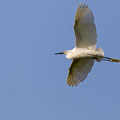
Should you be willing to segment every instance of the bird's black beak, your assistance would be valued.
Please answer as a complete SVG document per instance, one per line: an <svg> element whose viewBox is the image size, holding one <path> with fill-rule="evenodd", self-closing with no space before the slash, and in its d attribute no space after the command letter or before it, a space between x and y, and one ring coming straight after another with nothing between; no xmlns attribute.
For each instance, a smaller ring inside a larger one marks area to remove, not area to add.
<svg viewBox="0 0 120 120"><path fill-rule="evenodd" d="M61 53L55 53L54 55L64 54L64 52L59 52Z"/></svg>

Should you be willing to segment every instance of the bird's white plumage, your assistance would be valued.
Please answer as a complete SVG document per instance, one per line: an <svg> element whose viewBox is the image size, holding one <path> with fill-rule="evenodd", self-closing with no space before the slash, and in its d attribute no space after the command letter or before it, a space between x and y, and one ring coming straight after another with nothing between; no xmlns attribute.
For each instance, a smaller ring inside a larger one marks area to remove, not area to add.
<svg viewBox="0 0 120 120"><path fill-rule="evenodd" d="M87 76L89 72L90 72L92 67L94 63L94 59L74 59L69 69L68 77L67 80L67 84L69 84L71 86L77 85L76 86L78 85L78 83L83 82L83 81Z"/></svg>
<svg viewBox="0 0 120 120"><path fill-rule="evenodd" d="M120 60L112 59L113 58L104 57L104 52L101 48L97 48L96 50L97 38L96 27L94 23L94 17L92 11L87 7L89 6L83 5L81 4L78 8L76 13L74 27L75 34L76 40L76 46L72 50L68 50L64 52L58 53L55 54L66 54L66 58L69 59L73 59L72 63L69 69L67 80L67 84L71 86L78 85L78 83L82 82L86 78L88 74L91 70L94 63L94 60L98 61L98 62L102 60L110 61L114 62L112 61L120 62Z"/></svg>
<svg viewBox="0 0 120 120"><path fill-rule="evenodd" d="M97 36L96 31L96 27L94 23L94 17L92 11L86 5L82 5L78 7L75 18L74 28L76 39L76 47L70 52L65 56L69 57L70 55L71 59L73 56L78 56L81 58L73 58L73 61L69 69L69 71L67 79L67 84L69 84L71 86L78 85L78 83L82 82L87 76L89 72L90 72L92 67L94 63L94 59L88 59L89 53L91 57L92 55L97 53L96 50ZM92 50L94 51L91 51Z"/></svg>
<svg viewBox="0 0 120 120"><path fill-rule="evenodd" d="M83 48L96 49L97 37L96 31L96 27L94 23L94 17L92 11L87 7L89 6L83 5L82 5L78 7L75 18L74 28L76 39L76 47L79 48Z"/></svg>

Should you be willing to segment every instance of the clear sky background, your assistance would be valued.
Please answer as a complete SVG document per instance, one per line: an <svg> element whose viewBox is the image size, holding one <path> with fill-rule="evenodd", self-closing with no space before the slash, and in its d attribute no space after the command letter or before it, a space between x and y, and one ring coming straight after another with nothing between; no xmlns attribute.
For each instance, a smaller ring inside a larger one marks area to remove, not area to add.
<svg viewBox="0 0 120 120"><path fill-rule="evenodd" d="M68 69L71 63L71 60L67 60L64 55L59 56L55 56L54 53L63 51L67 49L72 49L75 44L75 37L73 29L74 17L79 3L84 3L88 4L90 8L94 13L98 36L98 47L102 47L105 52L105 56L116 58L120 58L120 0L48 0L1 0L0 3L0 120L120 120L120 64L118 63L101 62L99 63L95 62L95 64L91 72L88 76L86 80L77 87L69 87L66 83Z"/></svg>

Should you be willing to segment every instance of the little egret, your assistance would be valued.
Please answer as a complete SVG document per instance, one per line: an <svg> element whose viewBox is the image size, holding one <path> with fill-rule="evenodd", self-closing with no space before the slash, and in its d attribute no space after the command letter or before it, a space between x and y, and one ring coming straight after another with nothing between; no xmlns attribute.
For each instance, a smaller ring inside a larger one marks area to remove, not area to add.
<svg viewBox="0 0 120 120"><path fill-rule="evenodd" d="M95 60L99 62L99 61L103 60L113 62L120 62L120 60L116 59L114 59L107 57L104 56L104 51L100 48L96 48L97 38L96 27L94 23L94 17L92 12L88 7L88 5L82 5L82 4L78 7L75 18L74 28L76 39L76 43L75 48L71 49L73 50L68 50L64 52L56 53L55 54L55 55L60 54L65 54L67 59L73 59L73 60L68 72L67 83L70 86L78 85L79 83L84 81L88 74L91 70Z"/></svg>

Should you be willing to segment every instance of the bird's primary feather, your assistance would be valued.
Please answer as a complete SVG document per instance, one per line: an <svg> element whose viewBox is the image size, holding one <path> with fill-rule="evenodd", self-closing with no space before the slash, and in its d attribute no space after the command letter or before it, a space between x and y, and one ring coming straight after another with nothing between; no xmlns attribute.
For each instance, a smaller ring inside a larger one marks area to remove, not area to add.
<svg viewBox="0 0 120 120"><path fill-rule="evenodd" d="M74 59L69 69L68 77L67 80L67 84L71 86L77 85L76 86L81 82L83 82L85 78L86 78L88 74L91 70L94 63L94 59Z"/></svg>
<svg viewBox="0 0 120 120"><path fill-rule="evenodd" d="M74 28L76 39L76 48L83 48L96 49L97 37L96 31L96 27L94 23L94 17L92 11L87 7L89 6L83 5L82 4L78 7L75 18Z"/></svg>

